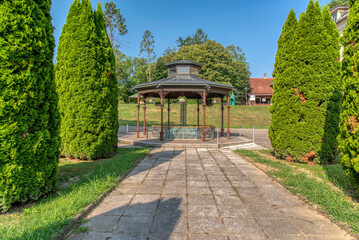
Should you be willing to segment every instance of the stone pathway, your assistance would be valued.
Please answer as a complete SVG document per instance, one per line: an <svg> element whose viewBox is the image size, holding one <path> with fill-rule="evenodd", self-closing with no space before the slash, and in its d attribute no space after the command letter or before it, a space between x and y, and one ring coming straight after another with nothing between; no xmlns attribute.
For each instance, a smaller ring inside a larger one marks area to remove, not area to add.
<svg viewBox="0 0 359 240"><path fill-rule="evenodd" d="M261 171L229 149L197 149L193 148L177 149L154 149L131 173L87 218L87 222L82 225L88 228L88 233L79 233L71 235L69 239L74 240L109 239L134 240L149 239L221 239L262 240L266 239L277 240L338 240L351 239L351 237L325 217L312 210Z"/></svg>

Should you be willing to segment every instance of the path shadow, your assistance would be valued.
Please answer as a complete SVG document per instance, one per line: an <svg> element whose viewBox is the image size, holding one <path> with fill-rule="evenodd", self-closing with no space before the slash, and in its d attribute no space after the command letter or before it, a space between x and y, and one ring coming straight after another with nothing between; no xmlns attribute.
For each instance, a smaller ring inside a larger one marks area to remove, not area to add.
<svg viewBox="0 0 359 240"><path fill-rule="evenodd" d="M74 233L67 239L71 240L108 239L114 240L133 239L139 240L146 239L159 239L168 240L175 231L180 232L183 228L185 233L186 222L180 221L182 214L180 208L182 200L181 198L172 198L167 200L162 199L151 201L147 203L140 203L125 205L118 207L113 207L118 205L116 201L110 202L103 201L93 212L92 215L89 215L88 220L78 228L87 232L79 233ZM121 195L118 195L119 201L121 201ZM112 209L107 211L102 211L107 208Z"/></svg>

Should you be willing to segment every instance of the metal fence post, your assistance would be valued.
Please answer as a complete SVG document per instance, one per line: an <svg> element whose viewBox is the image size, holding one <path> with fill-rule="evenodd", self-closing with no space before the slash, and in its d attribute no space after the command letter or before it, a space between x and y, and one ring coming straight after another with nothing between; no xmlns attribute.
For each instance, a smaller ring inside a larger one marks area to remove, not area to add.
<svg viewBox="0 0 359 240"><path fill-rule="evenodd" d="M240 125L240 137L242 137L242 130Z"/></svg>
<svg viewBox="0 0 359 240"><path fill-rule="evenodd" d="M217 127L217 148L219 148L219 129Z"/></svg>
<svg viewBox="0 0 359 240"><path fill-rule="evenodd" d="M130 133L129 132L128 123L126 129L126 134Z"/></svg>

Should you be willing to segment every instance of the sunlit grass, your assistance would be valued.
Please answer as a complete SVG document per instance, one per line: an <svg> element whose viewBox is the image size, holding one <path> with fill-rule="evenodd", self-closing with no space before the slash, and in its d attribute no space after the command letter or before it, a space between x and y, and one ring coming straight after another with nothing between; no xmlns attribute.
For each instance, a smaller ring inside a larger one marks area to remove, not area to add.
<svg viewBox="0 0 359 240"><path fill-rule="evenodd" d="M72 220L75 215L82 211L83 208L96 200L99 195L115 186L118 179L130 169L135 166L136 160L148 154L148 148L131 148L129 149L118 149L118 154L112 158L94 161L84 162L77 162L66 160L61 160L59 166L58 183L59 187L57 192L42 199L28 208L25 208L17 212L11 212L5 215L0 215L0 239L51 239Z"/></svg>
<svg viewBox="0 0 359 240"><path fill-rule="evenodd" d="M314 204L318 205L329 215L336 221L346 223L355 233L359 233L359 210L358 203L352 201L348 193L350 189L349 181L340 165L307 165L295 163L290 163L283 161L278 161L270 158L270 151L260 151L262 155L252 151L246 150L237 150L237 152L254 162L263 164L270 167L271 170L265 171L269 175L275 177L286 187L292 192L300 195L304 197ZM337 188L333 187L334 184Z"/></svg>

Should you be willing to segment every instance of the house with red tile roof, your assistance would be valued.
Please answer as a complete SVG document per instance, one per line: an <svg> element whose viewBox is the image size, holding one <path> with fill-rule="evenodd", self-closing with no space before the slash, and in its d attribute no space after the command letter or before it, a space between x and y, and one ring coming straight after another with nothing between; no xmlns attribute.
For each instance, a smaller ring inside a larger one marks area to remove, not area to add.
<svg viewBox="0 0 359 240"><path fill-rule="evenodd" d="M247 94L247 104L250 105L270 105L273 94L273 90L272 86L273 82L273 78L267 78L267 74L265 73L263 78L250 78L250 85L251 89L250 90Z"/></svg>

